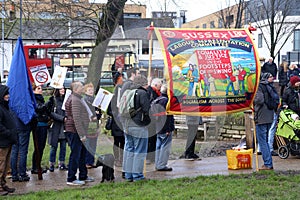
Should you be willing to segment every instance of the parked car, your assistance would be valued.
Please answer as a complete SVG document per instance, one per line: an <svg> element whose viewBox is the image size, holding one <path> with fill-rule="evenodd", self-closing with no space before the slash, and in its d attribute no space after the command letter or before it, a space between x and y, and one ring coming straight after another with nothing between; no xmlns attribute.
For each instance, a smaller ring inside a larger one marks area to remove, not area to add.
<svg viewBox="0 0 300 200"><path fill-rule="evenodd" d="M101 88L103 86L113 86L113 82L112 73L103 73L102 76L101 75L99 82L100 80L100 84Z"/></svg>
<svg viewBox="0 0 300 200"><path fill-rule="evenodd" d="M64 85L66 88L70 88L71 83L74 81L79 81L83 83L84 85L86 82L87 78L87 74L84 72L78 72L68 71L66 74L66 79L65 77Z"/></svg>

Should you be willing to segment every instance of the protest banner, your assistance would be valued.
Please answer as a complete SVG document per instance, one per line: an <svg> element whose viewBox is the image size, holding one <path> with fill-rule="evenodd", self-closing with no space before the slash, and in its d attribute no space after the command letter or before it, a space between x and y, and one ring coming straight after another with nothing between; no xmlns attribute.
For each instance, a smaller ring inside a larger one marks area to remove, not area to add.
<svg viewBox="0 0 300 200"><path fill-rule="evenodd" d="M44 64L35 66L29 68L33 78L35 85L39 86L42 85L49 83L51 81L51 77L48 70L46 65Z"/></svg>
<svg viewBox="0 0 300 200"><path fill-rule="evenodd" d="M51 87L59 89L64 87L64 82L66 75L67 71L67 67L61 67L57 65L56 64L54 71L51 83L50 84Z"/></svg>
<svg viewBox="0 0 300 200"><path fill-rule="evenodd" d="M106 112L110 102L113 96L114 95L110 92L102 88L99 88L99 89L94 100L92 105L100 109L105 112Z"/></svg>
<svg viewBox="0 0 300 200"><path fill-rule="evenodd" d="M258 85L260 70L260 64L256 49L253 43L252 36L247 29L186 29L154 28L155 32L163 50L165 66L166 78L168 85L168 95L173 97L169 100L166 111L170 114L195 115L205 116L220 115L248 110L252 105Z"/></svg>

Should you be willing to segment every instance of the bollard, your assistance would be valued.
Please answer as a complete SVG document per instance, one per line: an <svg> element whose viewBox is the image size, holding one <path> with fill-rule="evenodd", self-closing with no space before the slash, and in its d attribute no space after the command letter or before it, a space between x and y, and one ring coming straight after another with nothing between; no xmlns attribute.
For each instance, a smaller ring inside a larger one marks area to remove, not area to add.
<svg viewBox="0 0 300 200"><path fill-rule="evenodd" d="M245 111L244 112L245 124L246 140L246 145L247 149L253 148L253 119L252 110L247 110Z"/></svg>

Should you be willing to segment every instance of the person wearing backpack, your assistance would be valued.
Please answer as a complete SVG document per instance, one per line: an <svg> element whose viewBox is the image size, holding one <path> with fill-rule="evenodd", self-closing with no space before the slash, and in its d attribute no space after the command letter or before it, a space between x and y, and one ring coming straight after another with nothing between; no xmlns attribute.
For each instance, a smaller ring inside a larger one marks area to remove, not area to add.
<svg viewBox="0 0 300 200"><path fill-rule="evenodd" d="M143 172L144 168L144 160L146 159L148 142L148 130L147 125L149 125L151 121L149 114L150 106L150 99L146 89L148 86L148 79L144 76L139 75L134 78L133 83L131 89L137 88L134 98L134 104L135 114L127 117L123 117L123 126L125 138L125 143L123 159L123 170L125 173L125 179L130 182L137 181L145 179Z"/></svg>
<svg viewBox="0 0 300 200"><path fill-rule="evenodd" d="M171 150L172 138L172 134L175 129L174 122L174 116L172 115L162 115L156 120L156 124L157 140L156 144L155 161L155 167L157 171L172 171L172 168L167 166L168 161ZM168 100L167 91L167 87L165 84L161 86L161 95L158 99L157 104L162 108L161 110L165 112L166 107Z"/></svg>
<svg viewBox="0 0 300 200"><path fill-rule="evenodd" d="M256 134L262 155L263 160L264 164L259 170L273 170L273 163L269 145L268 142L268 133L271 127L274 117L275 109L270 107L267 102L272 100L273 96L272 95L277 91L272 84L273 80L273 77L271 73L263 73L260 80L258 89L256 95L254 99L254 119L256 127Z"/></svg>

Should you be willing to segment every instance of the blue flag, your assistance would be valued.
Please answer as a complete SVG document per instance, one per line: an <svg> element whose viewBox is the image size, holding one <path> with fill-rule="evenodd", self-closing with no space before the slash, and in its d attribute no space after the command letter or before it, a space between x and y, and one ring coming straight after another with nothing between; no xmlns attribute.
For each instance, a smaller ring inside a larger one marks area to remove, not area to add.
<svg viewBox="0 0 300 200"><path fill-rule="evenodd" d="M10 96L9 103L10 108L25 125L29 123L34 115L35 111L36 103L32 88L27 69L26 64L23 46L21 37L19 37L16 45L12 59L10 70L8 78L7 85L9 88L9 92Z"/></svg>

